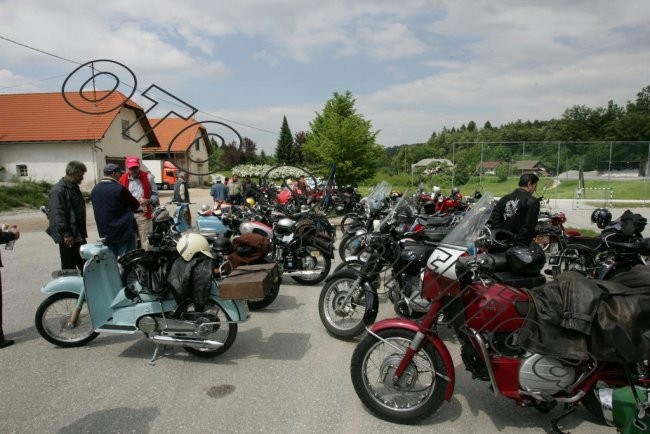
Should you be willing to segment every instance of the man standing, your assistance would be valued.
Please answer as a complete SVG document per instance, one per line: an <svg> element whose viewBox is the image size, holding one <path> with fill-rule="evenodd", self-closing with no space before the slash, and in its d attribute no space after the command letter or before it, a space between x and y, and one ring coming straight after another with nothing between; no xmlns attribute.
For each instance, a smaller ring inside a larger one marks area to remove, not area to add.
<svg viewBox="0 0 650 434"><path fill-rule="evenodd" d="M535 227L537 223L540 208L538 199L532 196L536 190L539 179L535 174L523 174L520 178L518 183L519 187L511 193L502 197L497 203L492 213L490 220L492 228L508 230L514 234L514 241L521 244L527 245L531 243L535 236Z"/></svg>
<svg viewBox="0 0 650 434"><path fill-rule="evenodd" d="M176 203L190 203L189 193L186 181L187 181L187 174L179 172L178 171L176 181L174 187L174 191L172 201Z"/></svg>
<svg viewBox="0 0 650 434"><path fill-rule="evenodd" d="M134 156L127 156L125 160L125 165L128 172L123 174L120 179L120 183L138 200L140 206L135 212L135 218L138 229L138 235L141 246L144 250L149 250L148 234L152 232L153 228L152 218L153 216L153 204L158 203L158 193L157 188L152 175L140 169L140 160Z"/></svg>
<svg viewBox="0 0 650 434"><path fill-rule="evenodd" d="M222 183L221 177L217 177L215 184L211 188L210 193L214 200L216 206L219 207L224 202L228 199L228 190L227 186Z"/></svg>
<svg viewBox="0 0 650 434"><path fill-rule="evenodd" d="M233 175L228 183L227 187L229 194L229 203L236 205L240 205L242 202L242 192L243 188L241 183L239 181L237 175Z"/></svg>
<svg viewBox="0 0 650 434"><path fill-rule="evenodd" d="M83 271L84 261L81 257L79 251L80 246L86 243L87 234L86 221L86 205L79 186L87 170L85 165L79 161L73 160L68 163L66 169L66 175L53 186L49 194L49 225L46 231L59 246L61 265L62 270L71 269L76 269Z"/></svg>
<svg viewBox="0 0 650 434"><path fill-rule="evenodd" d="M117 164L109 163L104 168L104 177L92 190L90 196L97 225L99 236L105 239L105 243L117 258L136 248L137 225L133 214L140 206L139 201L122 185L118 182L123 172Z"/></svg>

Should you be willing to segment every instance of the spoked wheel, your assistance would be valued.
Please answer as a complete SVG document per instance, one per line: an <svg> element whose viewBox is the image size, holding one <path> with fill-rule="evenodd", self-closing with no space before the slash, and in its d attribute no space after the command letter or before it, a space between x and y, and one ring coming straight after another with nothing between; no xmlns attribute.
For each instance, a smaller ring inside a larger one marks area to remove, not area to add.
<svg viewBox="0 0 650 434"><path fill-rule="evenodd" d="M302 269L299 274L291 275L292 279L298 283L304 285L313 285L319 283L325 279L329 273L331 268L331 259L328 253L314 246L304 246L304 255L298 259L302 262Z"/></svg>
<svg viewBox="0 0 650 434"><path fill-rule="evenodd" d="M352 235L348 234L341 239L341 243L339 245L339 255L342 261L344 261L349 258L359 256L363 250L365 246L365 242L367 235L367 233L357 235L355 234Z"/></svg>
<svg viewBox="0 0 650 434"><path fill-rule="evenodd" d="M358 225L362 224L365 225L365 221L364 221L363 217L355 213L347 213L342 219L339 225L342 233L344 234L354 225Z"/></svg>
<svg viewBox="0 0 650 434"><path fill-rule="evenodd" d="M188 352L194 355L207 358L217 356L226 352L233 344L237 335L238 327L236 323L226 323L232 320L225 311L213 300L209 300L203 312L196 312L194 304L190 302L180 306L176 312L176 317L182 320L200 324L209 323L213 324L203 327L196 336L192 337L198 341L205 340L217 341L224 344L220 347L215 349L197 348L187 346L182 347Z"/></svg>
<svg viewBox="0 0 650 434"><path fill-rule="evenodd" d="M402 329L388 329L378 333L379 338L369 334L358 344L354 351L351 362L351 379L357 395L367 408L378 417L394 423L410 424L418 422L432 415L443 403L448 374L439 352L428 342L417 352L398 381L394 382L393 377L407 349L415 336L414 332Z"/></svg>
<svg viewBox="0 0 650 434"><path fill-rule="evenodd" d="M75 347L82 346L96 338L99 335L94 330L86 302L84 302L76 320L73 324L71 320L76 307L79 296L73 293L56 293L44 300L38 308L35 317L35 323L37 330L41 336L49 342L61 347Z"/></svg>
<svg viewBox="0 0 650 434"><path fill-rule="evenodd" d="M344 339L349 339L358 335L363 331L365 326L364 319L367 309L372 308L366 305L366 295L361 287L355 287L355 279L350 277L339 277L331 280L324 286L319 298L319 315L324 326L333 336ZM352 294L348 299L348 295L351 293Z"/></svg>

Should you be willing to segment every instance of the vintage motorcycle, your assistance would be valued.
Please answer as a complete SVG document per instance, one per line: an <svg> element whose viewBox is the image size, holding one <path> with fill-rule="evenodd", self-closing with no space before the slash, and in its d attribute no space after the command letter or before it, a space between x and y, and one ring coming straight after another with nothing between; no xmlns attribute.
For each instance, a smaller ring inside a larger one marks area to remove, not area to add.
<svg viewBox="0 0 650 434"><path fill-rule="evenodd" d="M76 347L85 345L97 337L99 333L132 334L142 332L149 341L157 344L152 360L156 359L160 345L180 346L190 353L202 357L214 357L227 351L233 344L237 334L238 324L249 319L249 310L245 300L227 300L220 298L219 282L213 277L208 302L203 311L196 311L192 300L178 304L166 284L152 285L150 281L132 280L128 286L123 283L116 258L101 241L81 246L81 255L86 261L82 277L75 273L59 272L40 290L48 296L37 309L35 319L37 331L46 340L60 347ZM129 264L129 258L125 255L125 261ZM137 250L133 253L137 255L142 253Z"/></svg>
<svg viewBox="0 0 650 434"><path fill-rule="evenodd" d="M582 402L592 412L600 411L595 390L605 391L617 386L633 385L648 390L650 382L646 375L648 355L636 353L632 363L623 363L620 359L598 356L606 350L597 346L591 347L596 356L575 359L569 353L551 354L532 351L519 345L523 332L538 324L528 319L536 308L531 297L543 284L546 289L545 279L539 272L545 261L543 251L524 246L514 246L504 253L468 255L466 250L477 240L485 239L483 232L492 208L487 193L431 255L424 273L423 293L431 302L429 310L420 322L399 318L380 321L370 326L367 334L354 350L350 370L352 383L358 396L367 408L378 417L397 423L415 423L434 414L444 401L452 399L455 383L455 364L446 345L438 334L437 328L441 313L453 328L460 344L463 363L473 378L489 382L494 393L512 399L520 406L532 406L545 413L559 403L570 408L552 421L554 432L561 432L556 423ZM650 299L646 294L636 292L648 312L639 313L646 316L650 309ZM644 335L635 326L638 316L627 323L638 337ZM576 273L567 273L566 278L593 282ZM598 336L605 340L618 341L600 329ZM558 336L577 336L567 331ZM535 291L520 289L535 287ZM563 319L564 311L556 315Z"/></svg>

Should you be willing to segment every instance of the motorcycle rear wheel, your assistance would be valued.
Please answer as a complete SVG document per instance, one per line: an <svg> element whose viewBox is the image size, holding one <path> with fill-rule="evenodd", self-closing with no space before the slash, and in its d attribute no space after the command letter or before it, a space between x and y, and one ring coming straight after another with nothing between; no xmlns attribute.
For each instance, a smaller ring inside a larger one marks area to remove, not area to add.
<svg viewBox="0 0 650 434"><path fill-rule="evenodd" d="M331 280L324 286L319 297L318 308L321 321L329 333L338 338L345 339L350 339L362 333L365 327L364 317L366 316L366 311L372 307L366 305L366 297L362 288L354 286L355 279L350 277L338 277ZM345 300L350 292L353 292L350 298L346 304ZM370 322L374 322L374 317Z"/></svg>
<svg viewBox="0 0 650 434"><path fill-rule="evenodd" d="M413 341L415 333L405 329L387 329L377 333L380 339L370 334L360 341L353 353L351 361L350 372L353 385L358 397L371 412L380 418L394 423L411 424L419 422L435 413L443 403L447 382L443 379L449 375L439 353L428 341L416 354L397 384L393 384L392 378L408 347Z"/></svg>
<svg viewBox="0 0 650 434"><path fill-rule="evenodd" d="M331 259L328 252L314 246L304 246L304 252L305 256L298 259L303 262L303 266L308 266L303 271L309 272L320 271L316 274L290 275L293 280L302 285L314 285L323 281L329 274L331 267Z"/></svg>
<svg viewBox="0 0 650 434"><path fill-rule="evenodd" d="M76 347L83 346L94 339L99 335L94 330L86 302L84 302L75 327L69 324L69 320L76 306L79 296L73 293L63 292L65 293L56 293L50 296L41 303L36 312L35 317L35 324L38 332L44 339L53 344L62 347Z"/></svg>
<svg viewBox="0 0 650 434"><path fill-rule="evenodd" d="M188 353L205 358L215 357L224 353L231 347L235 340L238 330L238 325L235 323L226 323L232 320L226 312L213 300L209 300L205 307L204 311L205 317L202 322L210 322L225 323L213 326L212 331L204 336L196 337L197 340L207 339L222 342L224 346L214 349L209 349L197 348L186 346L183 347ZM187 313L191 315L193 321L197 321L193 302L187 302L179 307L176 311L176 317L182 320Z"/></svg>

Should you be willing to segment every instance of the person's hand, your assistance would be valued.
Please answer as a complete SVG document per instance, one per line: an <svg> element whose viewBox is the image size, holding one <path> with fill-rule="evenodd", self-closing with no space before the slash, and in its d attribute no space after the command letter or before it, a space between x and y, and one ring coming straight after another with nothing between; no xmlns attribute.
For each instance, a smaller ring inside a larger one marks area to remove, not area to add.
<svg viewBox="0 0 650 434"><path fill-rule="evenodd" d="M70 236L64 236L63 240L65 245L66 244L68 247L72 247L74 243L74 237Z"/></svg>
<svg viewBox="0 0 650 434"><path fill-rule="evenodd" d="M146 206L144 205L148 205L152 202L151 199L149 199L141 198L139 201L141 205Z"/></svg>

